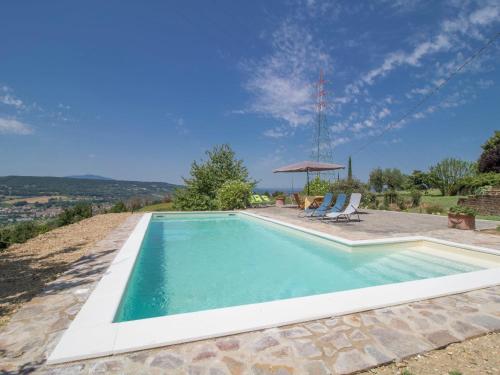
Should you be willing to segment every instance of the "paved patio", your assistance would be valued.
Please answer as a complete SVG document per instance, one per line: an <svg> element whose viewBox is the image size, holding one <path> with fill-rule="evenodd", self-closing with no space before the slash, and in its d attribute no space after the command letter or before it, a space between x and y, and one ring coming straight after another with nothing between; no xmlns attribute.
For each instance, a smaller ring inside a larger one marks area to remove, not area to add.
<svg viewBox="0 0 500 375"><path fill-rule="evenodd" d="M42 294L24 305L0 332L0 373L85 374L205 374L209 375L266 374L347 374L437 348L472 337L500 330L500 286L440 298L282 327L196 342L55 366L45 365L46 358L76 315L107 267L141 216L133 215L56 281L49 284ZM408 224L404 226L401 214L383 213L369 213L361 223L331 225L316 223L318 229L350 238L368 238L399 235L394 229L383 233L383 226L392 228L396 225L408 232L401 234L418 233L426 228L431 228L432 236L460 241L486 246L499 245L495 236L436 228L443 223L442 218L431 218L436 224L430 227L423 220L419 230ZM286 209L259 209L258 214L288 216L290 221L297 220L293 212ZM416 223L421 223L421 217L416 217ZM371 224L368 218L378 218Z"/></svg>
<svg viewBox="0 0 500 375"><path fill-rule="evenodd" d="M247 210L253 213L287 222L353 240L371 239L417 235L423 235L440 239L496 249L500 249L500 235L495 235L479 232L485 229L495 229L500 223L499 221L476 220L476 231L466 231L447 228L447 220L445 216L366 209L361 210L360 221L353 221L349 223L343 221L326 223L298 217L299 210L295 208L286 208L268 207Z"/></svg>

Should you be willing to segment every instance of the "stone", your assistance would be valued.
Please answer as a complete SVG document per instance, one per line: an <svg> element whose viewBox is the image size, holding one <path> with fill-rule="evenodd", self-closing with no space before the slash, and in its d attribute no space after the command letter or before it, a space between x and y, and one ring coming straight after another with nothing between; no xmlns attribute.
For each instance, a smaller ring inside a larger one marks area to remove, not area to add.
<svg viewBox="0 0 500 375"><path fill-rule="evenodd" d="M379 349L376 347L371 345L367 345L364 349L365 353L366 353L373 358L377 365L385 364L394 360L396 356L390 356L383 352Z"/></svg>
<svg viewBox="0 0 500 375"><path fill-rule="evenodd" d="M151 366L156 367L167 369L175 369L181 366L184 362L182 358L176 355L169 353L160 353L159 355L155 356L151 363Z"/></svg>
<svg viewBox="0 0 500 375"><path fill-rule="evenodd" d="M339 325L340 319L336 318L332 318L330 319L329 319L324 322L327 326L332 327L337 325L338 323Z"/></svg>
<svg viewBox="0 0 500 375"><path fill-rule="evenodd" d="M315 333L324 333L328 332L328 328L324 325L318 322L315 322L307 324L304 326L309 330Z"/></svg>
<svg viewBox="0 0 500 375"><path fill-rule="evenodd" d="M311 341L313 340L306 339L304 340L298 340L294 341L294 346L296 351L299 356L303 357L312 358L317 357L322 355L322 351L318 349L316 345Z"/></svg>
<svg viewBox="0 0 500 375"><path fill-rule="evenodd" d="M357 329L353 331L349 336L352 340L357 341L367 340L368 338L361 330Z"/></svg>
<svg viewBox="0 0 500 375"><path fill-rule="evenodd" d="M411 331L411 329L409 325L404 321L398 318L394 318L390 320L390 324L389 324L391 328L399 330Z"/></svg>
<svg viewBox="0 0 500 375"><path fill-rule="evenodd" d="M222 361L227 367L231 375L241 375L243 372L244 368L244 364L241 362L230 357L225 356L222 360Z"/></svg>
<svg viewBox="0 0 500 375"><path fill-rule="evenodd" d="M282 337L287 338L299 338L304 337L311 336L311 333L309 331L302 327L291 327L293 328L282 329L280 333Z"/></svg>
<svg viewBox="0 0 500 375"><path fill-rule="evenodd" d="M466 321L479 326L485 328L490 331L495 331L500 330L500 319L487 315L472 315L470 316L469 316L465 319Z"/></svg>
<svg viewBox="0 0 500 375"><path fill-rule="evenodd" d="M357 349L353 349L348 351L342 352L339 353L336 360L334 364L334 370L339 374L348 374L372 367L376 364L373 360Z"/></svg>
<svg viewBox="0 0 500 375"><path fill-rule="evenodd" d="M313 360L315 361L311 361L307 362L304 366L305 372L308 375L329 375L333 373L330 371L322 360Z"/></svg>
<svg viewBox="0 0 500 375"><path fill-rule="evenodd" d="M351 346L351 342L350 341L347 337L345 333L341 332L337 332L337 333L328 334L321 337L320 340L325 343L331 343L337 349L341 349L346 348Z"/></svg>
<svg viewBox="0 0 500 375"><path fill-rule="evenodd" d="M376 338L381 344L384 347L394 354L399 358L404 358L408 356L432 349L432 348L429 344L413 335L404 333L388 328L372 328L369 333Z"/></svg>
<svg viewBox="0 0 500 375"><path fill-rule="evenodd" d="M207 359L216 357L217 355L217 353L213 351L207 350L206 350L197 354L193 359L193 361L199 361Z"/></svg>
<svg viewBox="0 0 500 375"><path fill-rule="evenodd" d="M124 369L123 364L123 362L119 360L109 360L107 361L99 362L93 365L90 369L90 374L101 374L118 373L122 373Z"/></svg>
<svg viewBox="0 0 500 375"><path fill-rule="evenodd" d="M265 336L256 342L255 342L253 346L254 350L258 352L262 351L274 346L279 345L279 343L276 339L271 336Z"/></svg>
<svg viewBox="0 0 500 375"><path fill-rule="evenodd" d="M478 336L486 332L486 330L482 328L472 325L462 321L456 321L451 323L451 327L463 338L470 338Z"/></svg>
<svg viewBox="0 0 500 375"><path fill-rule="evenodd" d="M216 341L216 346L222 351L231 351L238 350L240 346L239 347L239 342L238 340L233 338L228 338L230 339L225 339Z"/></svg>
<svg viewBox="0 0 500 375"><path fill-rule="evenodd" d="M262 363L258 363L251 367L253 375L290 375L294 374L294 369L291 367L283 365L266 364Z"/></svg>
<svg viewBox="0 0 500 375"><path fill-rule="evenodd" d="M201 375L205 373L206 368L201 366L189 366L188 369L188 374L191 375Z"/></svg>
<svg viewBox="0 0 500 375"><path fill-rule="evenodd" d="M210 368L209 373L209 375L227 375L227 372L219 368L217 368L213 367L215 368Z"/></svg>
<svg viewBox="0 0 500 375"><path fill-rule="evenodd" d="M371 326L375 324L379 324L381 323L379 319L373 315L366 313L362 313L361 316L362 323L366 326Z"/></svg>
<svg viewBox="0 0 500 375"><path fill-rule="evenodd" d="M426 338L435 345L439 348L446 346L451 343L457 342L461 340L452 335L446 330L440 330L425 335Z"/></svg>
<svg viewBox="0 0 500 375"><path fill-rule="evenodd" d="M348 315L343 317L343 322L353 327L360 327L361 325L361 319L359 315L357 314L351 314L353 315Z"/></svg>

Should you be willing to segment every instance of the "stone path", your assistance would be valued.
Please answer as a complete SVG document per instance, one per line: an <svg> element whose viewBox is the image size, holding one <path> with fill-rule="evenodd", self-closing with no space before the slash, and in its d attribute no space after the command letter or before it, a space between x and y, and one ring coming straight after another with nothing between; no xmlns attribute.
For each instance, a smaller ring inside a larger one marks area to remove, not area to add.
<svg viewBox="0 0 500 375"><path fill-rule="evenodd" d="M138 220L139 216L133 216L101 242L85 257L76 262L70 270L46 288L44 292L20 309L0 332L0 374L34 373L47 374L187 374L196 375L251 374L255 375L278 374L309 374L313 375L350 373L437 348L472 337L500 330L500 286L419 302L283 327L149 350L55 366L46 365L45 360L75 316L112 259Z"/></svg>

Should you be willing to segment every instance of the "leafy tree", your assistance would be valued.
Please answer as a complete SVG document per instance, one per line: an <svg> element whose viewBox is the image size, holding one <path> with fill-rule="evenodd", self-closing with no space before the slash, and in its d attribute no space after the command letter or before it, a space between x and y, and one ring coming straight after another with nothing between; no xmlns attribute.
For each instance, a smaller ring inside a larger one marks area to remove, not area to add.
<svg viewBox="0 0 500 375"><path fill-rule="evenodd" d="M380 168L375 168L370 172L369 179L369 185L378 193L382 192L385 184L384 171Z"/></svg>
<svg viewBox="0 0 500 375"><path fill-rule="evenodd" d="M495 131L494 135L484 144L482 146L483 151L478 161L478 169L480 173L495 172L500 173L500 131Z"/></svg>
<svg viewBox="0 0 500 375"><path fill-rule="evenodd" d="M111 213L117 213L126 212L127 210L127 208L124 202L123 201L119 201L112 206L110 210Z"/></svg>
<svg viewBox="0 0 500 375"><path fill-rule="evenodd" d="M383 171L384 180L385 186L386 184L388 188L392 190L396 190L401 189L405 179L404 175L399 169L395 168L389 169L391 168L388 168Z"/></svg>
<svg viewBox="0 0 500 375"><path fill-rule="evenodd" d="M432 180L429 174L430 173L426 173L419 170L414 170L411 175L410 174L407 178L409 191L414 189L419 190L424 190L428 189L433 186L432 185Z"/></svg>
<svg viewBox="0 0 500 375"><path fill-rule="evenodd" d="M174 208L182 210L210 210L217 209L216 195L218 190L228 181L240 181L254 185L254 181L249 181L248 172L242 160L236 159L235 154L229 145L225 144L226 145L216 146L210 151L206 151L207 160L200 163L194 161L191 166L190 174L191 178L184 178L185 188L177 189L174 194Z"/></svg>
<svg viewBox="0 0 500 375"><path fill-rule="evenodd" d="M307 193L308 190L310 195L324 195L328 192L330 191L330 183L326 180L322 179L318 176L313 179L309 181L309 191L308 188L307 183L305 184L303 192Z"/></svg>
<svg viewBox="0 0 500 375"><path fill-rule="evenodd" d="M348 181L351 181L353 179L352 168L352 161L351 156L349 156L348 163L348 178L347 176Z"/></svg>
<svg viewBox="0 0 500 375"><path fill-rule="evenodd" d="M250 196L252 189L252 184L237 180L231 180L225 182L217 192L216 199L218 208L222 210L243 209L249 206L249 202Z"/></svg>
<svg viewBox="0 0 500 375"><path fill-rule="evenodd" d="M65 209L58 217L58 225L61 226L78 222L79 221L92 216L92 204L84 202L79 202L74 206L70 208Z"/></svg>
<svg viewBox="0 0 500 375"><path fill-rule="evenodd" d="M447 158L430 168L430 175L433 182L437 188L441 191L442 195L456 195L459 185L460 180L466 177L472 176L474 173L474 164L466 161L452 158Z"/></svg>

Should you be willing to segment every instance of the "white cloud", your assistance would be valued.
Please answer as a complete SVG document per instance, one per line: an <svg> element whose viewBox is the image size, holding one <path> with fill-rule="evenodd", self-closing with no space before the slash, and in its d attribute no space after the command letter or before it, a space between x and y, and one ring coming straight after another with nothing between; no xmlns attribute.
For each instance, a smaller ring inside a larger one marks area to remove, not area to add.
<svg viewBox="0 0 500 375"><path fill-rule="evenodd" d="M265 131L263 133L264 136L272 138L282 138L291 135L292 133L288 131L285 127L281 126L276 127Z"/></svg>
<svg viewBox="0 0 500 375"><path fill-rule="evenodd" d="M315 88L313 82L321 67L326 68L329 64L329 57L322 50L308 31L289 21L285 21L271 36L273 52L260 60L244 64L249 73L249 78L245 85L252 98L246 112L251 112L285 122L293 127L309 124L313 118L315 108L314 103Z"/></svg>
<svg viewBox="0 0 500 375"><path fill-rule="evenodd" d="M3 85L0 89L0 103L5 104L3 105L11 106L17 109L21 109L25 106L22 100L14 96L10 87Z"/></svg>
<svg viewBox="0 0 500 375"><path fill-rule="evenodd" d="M23 122L19 121L15 119L4 118L0 118L0 134L5 134L28 135L34 132L33 128L29 125Z"/></svg>

